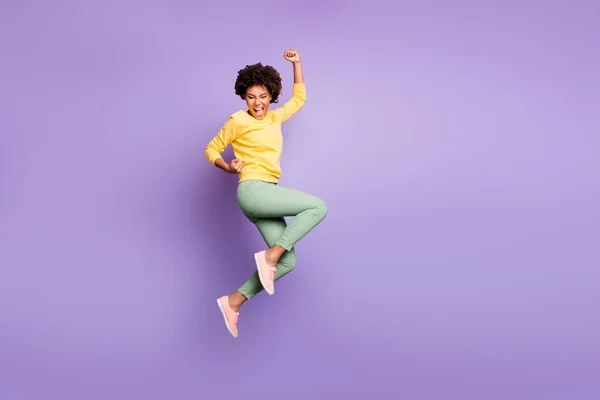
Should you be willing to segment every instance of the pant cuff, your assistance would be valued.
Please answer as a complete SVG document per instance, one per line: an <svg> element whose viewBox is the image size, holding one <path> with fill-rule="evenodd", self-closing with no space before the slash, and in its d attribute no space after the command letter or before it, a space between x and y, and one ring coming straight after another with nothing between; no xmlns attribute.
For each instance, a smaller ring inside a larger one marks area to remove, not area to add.
<svg viewBox="0 0 600 400"><path fill-rule="evenodd" d="M249 300L254 297L257 293L250 293L243 289L244 288L239 288L238 291L239 292L247 298L247 300Z"/></svg>
<svg viewBox="0 0 600 400"><path fill-rule="evenodd" d="M282 247L283 248L288 251L290 251L293 247L293 245L291 245L283 241L277 241L275 244Z"/></svg>

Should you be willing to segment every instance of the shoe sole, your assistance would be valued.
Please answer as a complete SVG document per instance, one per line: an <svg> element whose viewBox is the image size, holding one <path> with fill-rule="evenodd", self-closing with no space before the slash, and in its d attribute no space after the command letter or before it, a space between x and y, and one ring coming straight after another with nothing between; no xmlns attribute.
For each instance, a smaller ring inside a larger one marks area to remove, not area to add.
<svg viewBox="0 0 600 400"><path fill-rule="evenodd" d="M235 335L230 327L226 317L225 313L221 304L220 299L217 299L217 303L222 315L226 326L231 335L235 338L237 338L237 336Z"/></svg>
<svg viewBox="0 0 600 400"><path fill-rule="evenodd" d="M254 256L258 274L259 279L262 285L265 290L269 295L273 295L274 293L274 289L272 293L267 289L264 281L263 280L260 270L260 265L257 254L259 253L255 253Z"/></svg>

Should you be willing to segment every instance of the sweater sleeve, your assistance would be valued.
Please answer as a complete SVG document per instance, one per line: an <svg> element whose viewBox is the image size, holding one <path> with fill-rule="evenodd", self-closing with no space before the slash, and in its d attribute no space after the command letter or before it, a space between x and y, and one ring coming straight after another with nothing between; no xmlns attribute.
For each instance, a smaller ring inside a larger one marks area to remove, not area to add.
<svg viewBox="0 0 600 400"><path fill-rule="evenodd" d="M207 145L205 149L205 156L211 164L215 165L214 164L217 159L221 158L221 154L226 148L230 144L235 140L237 131L236 129L234 120L232 116L230 116L225 124L221 128L217 134L214 137Z"/></svg>
<svg viewBox="0 0 600 400"><path fill-rule="evenodd" d="M293 87L293 94L291 99L286 102L283 106L278 108L274 110L278 121L283 122L288 119L296 113L303 107L306 102L306 87L304 83L300 84L296 83Z"/></svg>

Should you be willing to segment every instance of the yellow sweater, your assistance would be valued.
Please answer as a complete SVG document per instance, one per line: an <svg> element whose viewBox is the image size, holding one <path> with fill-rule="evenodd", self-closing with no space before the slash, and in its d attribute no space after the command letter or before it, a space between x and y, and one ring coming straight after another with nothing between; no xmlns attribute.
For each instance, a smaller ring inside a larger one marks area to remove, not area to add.
<svg viewBox="0 0 600 400"><path fill-rule="evenodd" d="M215 161L221 158L221 154L231 143L235 157L243 162L243 168L239 175L239 182L251 179L255 179L277 183L281 175L280 161L283 145L283 138L281 128L281 124L301 109L306 101L306 89L305 84L294 84L292 98L281 107L268 111L263 119L259 120L250 115L247 110L241 110L231 115L213 139L206 146L205 155L210 163L214 165Z"/></svg>

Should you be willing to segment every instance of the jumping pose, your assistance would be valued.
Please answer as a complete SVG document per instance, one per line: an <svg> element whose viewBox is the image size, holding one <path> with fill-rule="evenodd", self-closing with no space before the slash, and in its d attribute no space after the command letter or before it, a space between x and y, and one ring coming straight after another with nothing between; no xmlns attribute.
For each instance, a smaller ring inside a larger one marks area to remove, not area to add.
<svg viewBox="0 0 600 400"><path fill-rule="evenodd" d="M205 155L210 163L226 172L238 175L237 202L244 215L255 224L269 248L254 254L255 272L237 291L219 298L217 302L228 330L234 337L238 337L237 322L241 305L264 289L270 296L275 293L274 282L291 272L295 265L295 254L294 245L325 218L327 211L325 203L318 197L278 185L278 181L281 176L280 160L283 144L281 124L301 109L306 101L306 91L300 57L296 50L288 49L282 56L293 64L294 82L292 97L283 106L269 110L270 105L277 102L282 89L281 77L278 71L271 66L259 63L247 66L239 71L235 85L235 94L245 100L247 109L238 111L231 115L213 139L206 146ZM229 163L225 162L221 155L228 145L232 146L235 158ZM285 216L295 217L286 225Z"/></svg>

